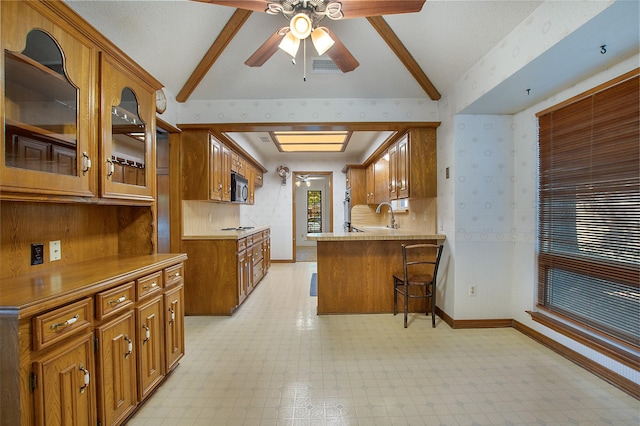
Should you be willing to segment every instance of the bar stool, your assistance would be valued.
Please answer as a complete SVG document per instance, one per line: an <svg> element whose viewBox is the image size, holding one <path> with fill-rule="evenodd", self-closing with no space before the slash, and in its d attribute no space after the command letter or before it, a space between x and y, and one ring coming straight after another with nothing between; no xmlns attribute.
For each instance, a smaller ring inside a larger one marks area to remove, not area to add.
<svg viewBox="0 0 640 426"><path fill-rule="evenodd" d="M435 328L436 286L436 278L443 248L443 245L425 244L416 244L410 245L402 244L403 272L394 274L393 276L394 292L394 316L397 312L398 294L402 295L404 302L404 328L407 328L408 303L410 299L419 298L425 298L425 307L427 316L430 310L432 317L432 327ZM421 287L425 289L419 292L411 291L411 288L419 288ZM429 310L428 301L429 297L431 300L431 305ZM435 250L435 256L432 255Z"/></svg>

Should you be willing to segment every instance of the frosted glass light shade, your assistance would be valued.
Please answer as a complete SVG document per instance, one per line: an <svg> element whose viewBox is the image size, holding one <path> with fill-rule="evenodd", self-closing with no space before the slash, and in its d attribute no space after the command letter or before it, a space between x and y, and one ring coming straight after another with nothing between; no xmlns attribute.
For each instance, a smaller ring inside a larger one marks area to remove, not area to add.
<svg viewBox="0 0 640 426"><path fill-rule="evenodd" d="M303 13L299 13L293 17L290 22L290 29L294 36L300 39L304 39L308 37L311 33L312 29L312 25L311 20L307 14Z"/></svg>
<svg viewBox="0 0 640 426"><path fill-rule="evenodd" d="M300 44L300 40L293 35L290 30L283 38L278 47L287 53L294 58L295 58Z"/></svg>
<svg viewBox="0 0 640 426"><path fill-rule="evenodd" d="M311 37L313 44L319 55L323 55L326 51L334 45L334 41L327 32L322 28L318 27L311 33Z"/></svg>

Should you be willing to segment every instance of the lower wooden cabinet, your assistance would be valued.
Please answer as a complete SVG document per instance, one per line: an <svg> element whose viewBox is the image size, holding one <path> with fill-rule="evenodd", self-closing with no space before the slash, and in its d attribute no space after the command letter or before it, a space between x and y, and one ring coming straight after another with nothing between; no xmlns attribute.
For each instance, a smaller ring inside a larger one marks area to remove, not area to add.
<svg viewBox="0 0 640 426"><path fill-rule="evenodd" d="M96 329L97 347L97 368L99 385L98 392L98 403L99 421L101 425L112 425L120 423L132 413L137 404L136 357L137 352L134 345L135 333L135 320L133 311L129 311L119 317Z"/></svg>
<svg viewBox="0 0 640 426"><path fill-rule="evenodd" d="M47 290L53 282L59 295L41 300L33 298L32 292L26 292L23 302L16 299L19 289L31 286L31 277L3 280L7 292L0 293L0 361L3 370L0 385L0 426L27 425L97 425L106 426L123 424L178 363L184 354L184 254L157 254L146 256L115 258L90 264L71 265L57 271L55 276L41 279L40 287ZM8 296L16 304L10 306Z"/></svg>
<svg viewBox="0 0 640 426"><path fill-rule="evenodd" d="M36 423L47 426L60 425L96 425L95 385L94 380L93 335L92 333L66 343L35 362L31 378L34 391Z"/></svg>
<svg viewBox="0 0 640 426"><path fill-rule="evenodd" d="M244 301L248 294L249 276L249 263L247 257L246 245L243 245L243 248L238 250L237 259L237 278L238 300L238 304L240 304Z"/></svg>
<svg viewBox="0 0 640 426"><path fill-rule="evenodd" d="M270 229L263 229L241 238L236 236L223 239L183 238L182 247L189 257L189 261L186 265L186 272L189 283L185 288L185 315L231 315L240 306L266 274L270 265Z"/></svg>
<svg viewBox="0 0 640 426"><path fill-rule="evenodd" d="M179 360L183 357L185 352L184 333L184 285L182 284L167 291L164 296L165 332L164 331L165 345L165 350L166 374L177 366Z"/></svg>
<svg viewBox="0 0 640 426"><path fill-rule="evenodd" d="M137 358L138 388L138 396L141 401L157 386L163 377L164 373L164 350L163 327L163 299L161 295L146 302L141 306L136 308L137 326L137 344L138 354Z"/></svg>

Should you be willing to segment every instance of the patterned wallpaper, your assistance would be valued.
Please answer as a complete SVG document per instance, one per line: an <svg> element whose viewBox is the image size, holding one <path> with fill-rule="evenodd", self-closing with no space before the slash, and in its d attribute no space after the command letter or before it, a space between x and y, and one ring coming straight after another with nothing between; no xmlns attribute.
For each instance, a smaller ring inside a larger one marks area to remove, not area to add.
<svg viewBox="0 0 640 426"><path fill-rule="evenodd" d="M417 98L415 99L298 99L191 101L185 104L180 111L180 121L187 123L237 123L302 122L363 122L396 121L438 121L438 102Z"/></svg>

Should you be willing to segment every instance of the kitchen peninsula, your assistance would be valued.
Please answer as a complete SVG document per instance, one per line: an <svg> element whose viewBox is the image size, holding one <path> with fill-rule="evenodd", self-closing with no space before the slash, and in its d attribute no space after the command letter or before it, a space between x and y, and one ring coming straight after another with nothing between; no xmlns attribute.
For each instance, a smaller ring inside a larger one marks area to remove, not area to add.
<svg viewBox="0 0 640 426"><path fill-rule="evenodd" d="M307 239L317 241L318 303L317 314L376 313L393 313L393 295L392 274L402 270L401 244L425 243L429 244L442 243L446 238L441 234L427 234L414 231L381 227L365 227L359 232L307 233ZM412 310L424 312L424 306L410 306Z"/></svg>

